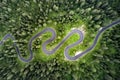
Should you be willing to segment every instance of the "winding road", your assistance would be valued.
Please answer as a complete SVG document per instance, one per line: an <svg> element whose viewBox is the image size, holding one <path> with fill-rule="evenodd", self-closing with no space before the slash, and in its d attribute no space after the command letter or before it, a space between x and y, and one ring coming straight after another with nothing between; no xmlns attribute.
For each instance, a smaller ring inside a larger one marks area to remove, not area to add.
<svg viewBox="0 0 120 80"><path fill-rule="evenodd" d="M52 37L46 41L42 44L42 49L44 52L45 53L49 55L49 54L53 54L58 48L60 48L61 45L72 35L76 33L79 34L80 37L78 41L72 44L67 46L64 51L64 53L65 57L69 60L75 60L82 56L90 51L95 47L100 36L103 32L112 27L115 25L119 24L120 22L120 20L118 20L114 22L105 27L102 27L98 32L95 38L93 43L89 48L82 52L76 55L71 57L68 53L69 49L76 45L77 45L81 42L82 42L84 38L83 34L80 30L76 29L73 30L69 33L65 37L53 50L49 51L46 49L46 45L53 41L55 39L56 35L55 31L51 28L46 28L32 37L29 41L28 45L28 49L30 53L30 54L29 58L26 59L22 57L19 49L15 41L15 38L10 34L6 34L0 42L0 45L4 45L2 44L9 38L13 40L13 44L15 48L15 49L18 54L19 59L24 62L29 62L33 59L32 44L33 41L44 33L46 32L50 32L52 33Z"/></svg>

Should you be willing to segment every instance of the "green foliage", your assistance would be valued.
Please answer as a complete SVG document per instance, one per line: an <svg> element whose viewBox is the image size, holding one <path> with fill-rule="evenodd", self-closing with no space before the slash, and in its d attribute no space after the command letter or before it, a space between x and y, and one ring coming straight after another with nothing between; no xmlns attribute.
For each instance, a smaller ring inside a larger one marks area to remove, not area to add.
<svg viewBox="0 0 120 80"><path fill-rule="evenodd" d="M0 4L0 40L1 40L3 35L4 36L6 33L10 33L15 36L17 45L18 45L23 57L25 57L29 56L28 47L27 45L29 40L33 35L47 27L52 27L56 30L57 36L55 41L48 45L48 48L52 48L57 45L72 28L77 28L82 25L84 24L85 26L85 39L82 44L77 46L71 50L72 54L76 51L81 49L84 50L88 48L86 47L89 47L93 40L99 28L105 26L116 19L118 19L120 15L119 12L119 7L120 1L118 0L117 0L113 2L110 2L114 0L100 0L102 1L94 0L39 0L2 0ZM52 35L48 33L46 33L42 36L36 39L33 43L33 51L35 55L34 60L29 63L25 63L21 62L18 58L15 50L13 46L12 45L12 41L9 40L5 42L4 46L0 46L0 80L119 80L120 78L120 53L120 35L120 25L118 25L110 30L106 31L101 38L95 49L89 53L78 60L76 61L69 61L65 60L63 53L64 53L64 48L68 45L72 43L78 39L78 37L74 36L70 38L70 40L65 42L61 48L54 54L50 56L46 56L41 50L41 44L47 39Z"/></svg>

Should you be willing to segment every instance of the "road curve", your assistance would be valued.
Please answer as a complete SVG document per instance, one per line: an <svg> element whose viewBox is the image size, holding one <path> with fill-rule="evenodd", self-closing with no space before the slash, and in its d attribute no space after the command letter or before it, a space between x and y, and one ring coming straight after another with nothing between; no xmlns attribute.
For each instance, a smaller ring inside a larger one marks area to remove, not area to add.
<svg viewBox="0 0 120 80"><path fill-rule="evenodd" d="M93 42L93 43L89 48L82 52L72 57L68 54L69 47L70 48L73 46L71 45L66 47L64 51L64 54L67 59L71 60L75 60L82 56L90 51L95 47L100 36L103 32L112 27L115 25L120 24L120 20L118 20L112 23L107 26L101 28L98 32Z"/></svg>
<svg viewBox="0 0 120 80"><path fill-rule="evenodd" d="M29 62L33 59L32 44L33 41L44 33L46 32L50 32L52 33L52 37L46 41L42 44L42 50L47 54L52 54L66 41L71 35L75 33L79 34L80 37L78 41L72 44L67 46L64 51L64 53L65 57L69 60L75 60L82 56L90 51L95 47L100 35L106 30L114 26L115 25L120 23L120 20L118 20L114 22L105 27L101 28L98 32L95 38L93 43L89 48L82 52L76 55L71 57L68 53L69 49L76 45L77 45L81 42L82 42L84 38L83 33L79 30L75 29L73 30L69 33L67 35L53 50L49 51L46 49L46 45L53 41L55 39L56 35L55 31L51 28L46 28L32 37L29 41L28 45L28 49L30 53L30 54L29 58L26 59L22 57L19 49L15 41L15 38L10 34L6 34L0 42L0 44L1 46L4 42L5 41L9 38L13 40L13 44L15 48L15 49L18 54L19 59L24 62Z"/></svg>

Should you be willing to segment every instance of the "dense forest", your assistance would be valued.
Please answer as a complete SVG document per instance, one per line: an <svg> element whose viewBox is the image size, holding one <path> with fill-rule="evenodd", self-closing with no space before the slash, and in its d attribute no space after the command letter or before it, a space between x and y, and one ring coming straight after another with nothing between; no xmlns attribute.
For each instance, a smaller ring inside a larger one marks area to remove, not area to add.
<svg viewBox="0 0 120 80"><path fill-rule="evenodd" d="M52 49L69 33L72 28L82 28L85 37L83 43L71 48L69 52L72 57L78 51L84 51L92 44L97 32L100 28L108 25L114 21L120 19L120 0L1 0L0 3L0 41L7 33L11 33L15 37L15 41L21 52L21 55L26 58L29 56L28 46L27 45L30 38L34 35L47 27L55 28L57 35L55 40L51 43L47 45L47 49ZM0 46L0 80L120 80L120 25L116 25L115 27L109 29L103 33L98 42L95 48L87 54L75 61L70 61L65 59L64 54L64 48L70 44L78 40L78 35L74 35L69 38L54 54L50 55L45 55L41 48L42 43L46 41L51 35L51 33L47 32L35 40L32 45L34 56L33 60L29 63L25 63L19 60L18 56L13 45L13 41L9 39L5 41L4 45Z"/></svg>

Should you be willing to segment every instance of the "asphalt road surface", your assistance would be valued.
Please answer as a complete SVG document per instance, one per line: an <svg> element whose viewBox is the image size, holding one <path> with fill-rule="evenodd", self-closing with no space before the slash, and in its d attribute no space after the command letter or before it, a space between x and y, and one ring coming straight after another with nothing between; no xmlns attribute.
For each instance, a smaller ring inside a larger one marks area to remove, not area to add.
<svg viewBox="0 0 120 80"><path fill-rule="evenodd" d="M80 37L78 41L74 43L69 45L65 48L64 53L65 57L69 60L76 60L86 54L90 51L95 47L100 36L103 32L112 27L115 25L120 23L120 20L118 20L114 22L105 27L100 28L93 42L93 43L89 48L82 52L74 56L70 56L68 53L69 49L73 47L83 41L84 37L82 32L81 31L77 29L71 30L71 32L66 35L68 36L65 36L65 37L53 50L49 51L46 49L46 45L53 41L55 39L56 35L55 31L51 28L46 28L32 37L29 41L28 45L28 49L30 53L29 58L26 59L22 57L19 49L15 41L15 38L10 34L6 34L0 42L0 45L4 45L2 44L9 38L13 40L13 44L15 48L15 49L18 54L19 59L24 62L30 62L33 58L32 46L32 42L37 38L46 32L50 32L52 33L52 37L46 41L42 44L42 49L44 52L45 53L49 55L50 54L52 54L59 49L62 44L72 35L76 33L79 34Z"/></svg>

